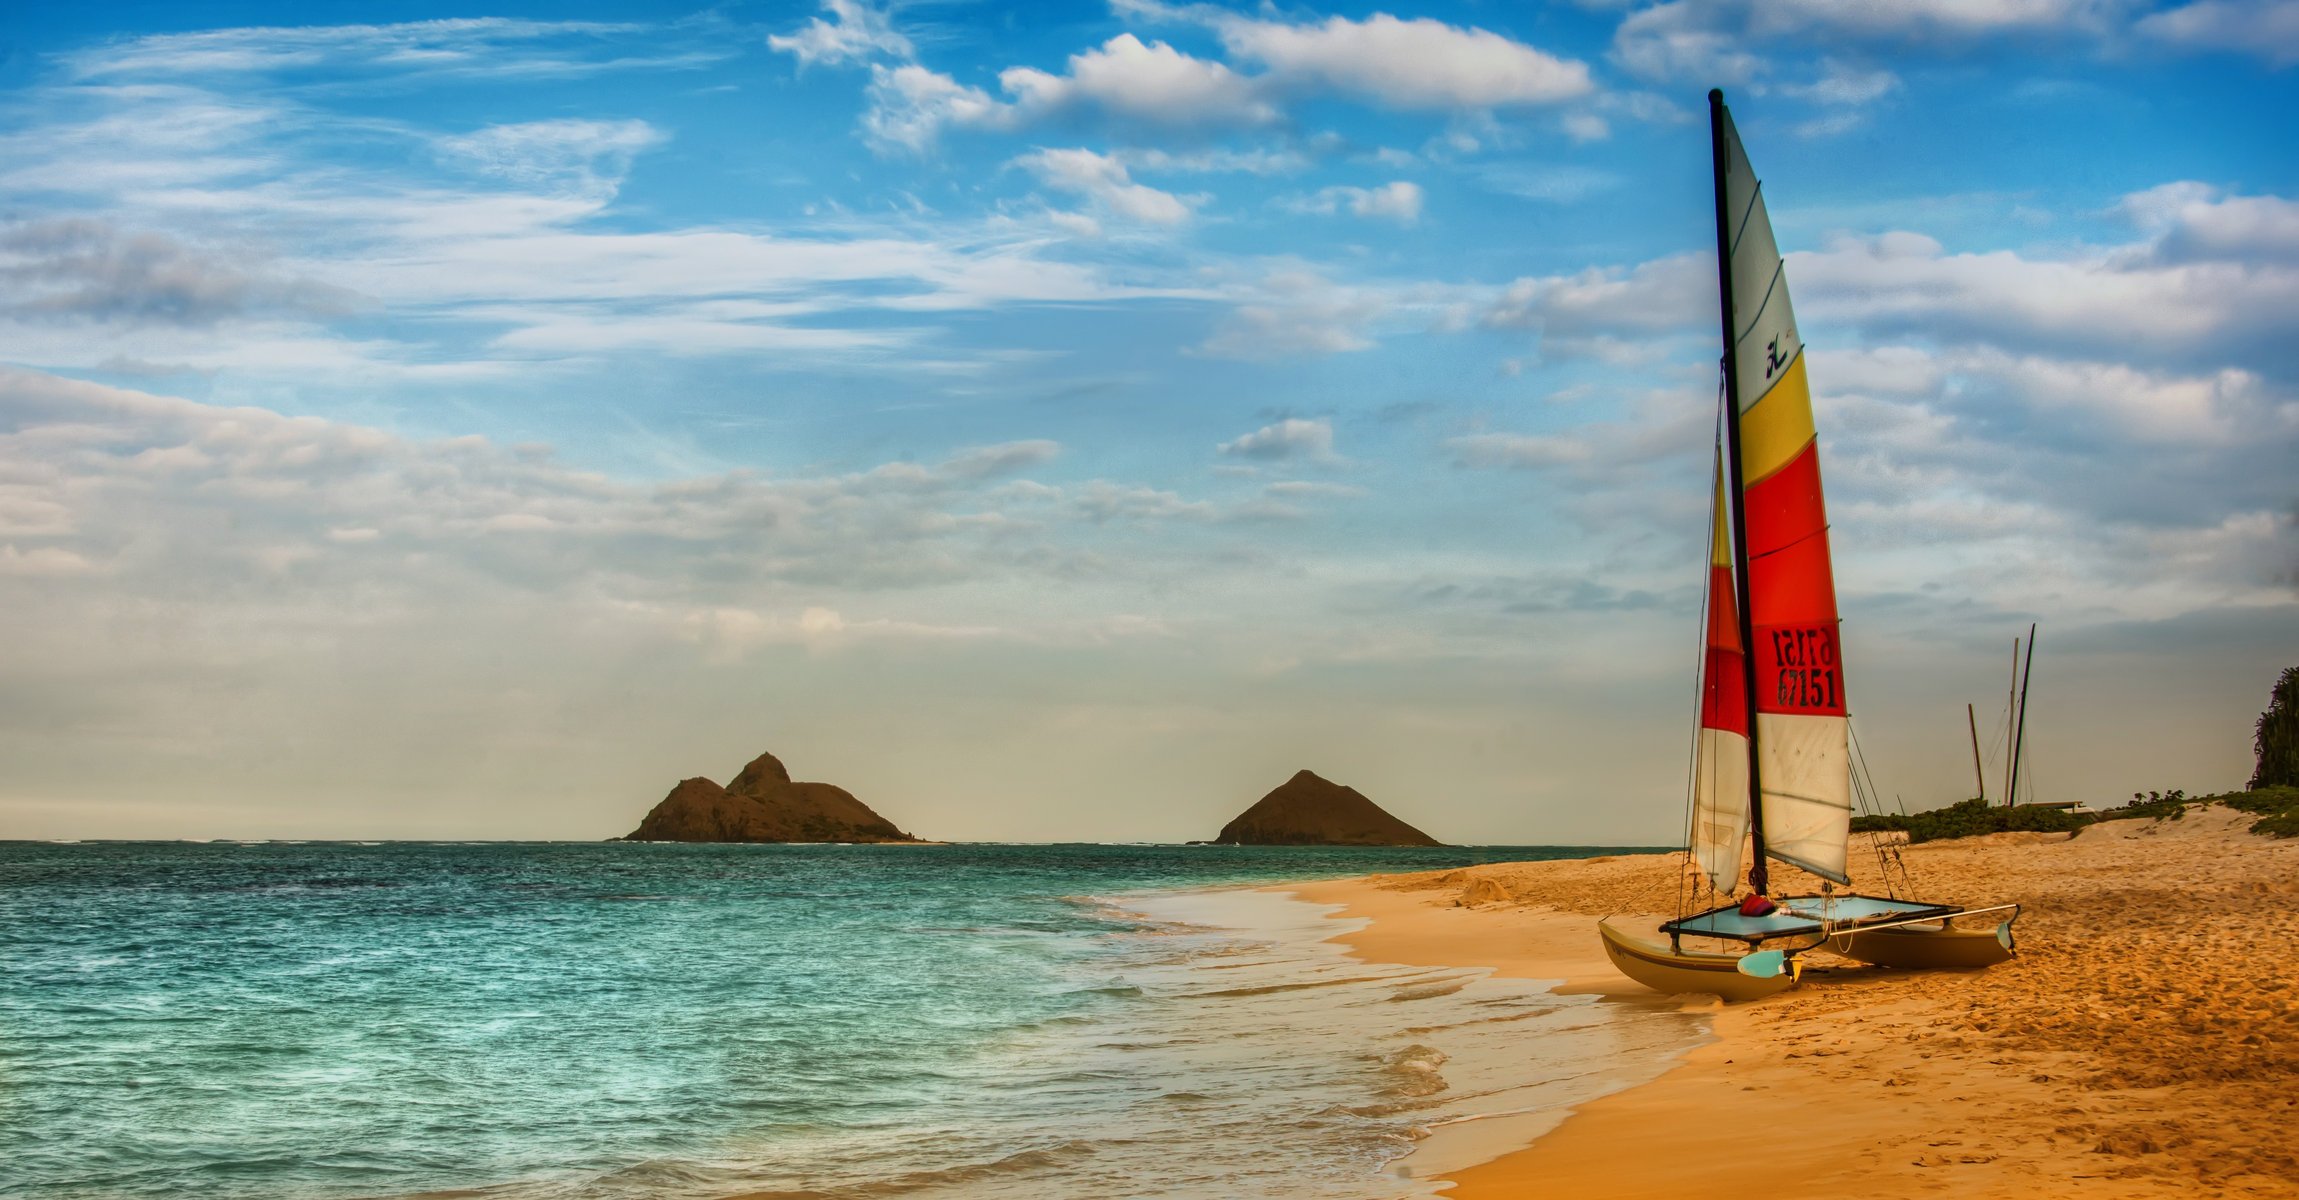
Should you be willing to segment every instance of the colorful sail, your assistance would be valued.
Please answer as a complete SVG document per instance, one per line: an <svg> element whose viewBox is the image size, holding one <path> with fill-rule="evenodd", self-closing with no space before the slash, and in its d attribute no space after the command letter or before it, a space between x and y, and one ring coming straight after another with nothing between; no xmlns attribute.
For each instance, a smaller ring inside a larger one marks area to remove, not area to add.
<svg viewBox="0 0 2299 1200"><path fill-rule="evenodd" d="M1751 643L1747 660L1754 674L1755 768L1761 785L1761 825L1768 856L1842 882L1852 806L1843 661L1810 393L1783 267L1759 186L1729 115L1719 105L1724 197L1740 457L1739 503L1743 514Z"/></svg>
<svg viewBox="0 0 2299 1200"><path fill-rule="evenodd" d="M1720 454L1716 469L1711 545L1707 586L1705 650L1701 674L1698 735L1693 782L1693 826L1690 839L1695 863L1713 890L1728 894L1737 888L1742 868L1743 847L1749 830L1746 659L1740 638L1735 578L1724 487L1725 470Z"/></svg>

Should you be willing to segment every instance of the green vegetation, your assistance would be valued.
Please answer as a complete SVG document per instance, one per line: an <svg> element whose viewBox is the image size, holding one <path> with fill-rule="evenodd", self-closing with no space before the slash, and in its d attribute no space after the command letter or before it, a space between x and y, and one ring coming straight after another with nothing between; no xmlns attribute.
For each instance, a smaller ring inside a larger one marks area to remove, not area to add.
<svg viewBox="0 0 2299 1200"><path fill-rule="evenodd" d="M2251 832L2283 838L2299 836L2299 785L2269 785L2214 798L2237 810L2255 814L2261 818L2251 826Z"/></svg>
<svg viewBox="0 0 2299 1200"><path fill-rule="evenodd" d="M1998 806L1974 797L1940 809L1908 815L1894 814L1856 817L1852 823L1853 831L1906 831L1910 843L2015 831L2070 832L2090 824L2091 818L2063 810L2030 806Z"/></svg>
<svg viewBox="0 0 2299 1200"><path fill-rule="evenodd" d="M2183 790L2135 793L2131 803L2095 814L2079 814L2061 809L1995 806L1974 798L1940 809L1908 815L1892 814L1856 817L1852 823L1853 832L1906 831L1911 843L2017 831L2072 832L2097 822L2134 819L2181 820L2189 810L2219 804L2257 817L2250 832L2277 837L2299 837L2299 786L2271 786L2190 799Z"/></svg>
<svg viewBox="0 0 2299 1200"><path fill-rule="evenodd" d="M2256 768L2248 786L2255 791L2275 787L2299 787L2299 666L2283 669L2271 692L2269 707L2259 717L2255 729Z"/></svg>

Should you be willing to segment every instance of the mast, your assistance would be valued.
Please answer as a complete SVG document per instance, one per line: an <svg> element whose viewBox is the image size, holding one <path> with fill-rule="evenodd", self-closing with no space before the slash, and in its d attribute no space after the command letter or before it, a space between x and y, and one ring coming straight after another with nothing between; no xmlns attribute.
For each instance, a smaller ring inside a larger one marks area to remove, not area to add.
<svg viewBox="0 0 2299 1200"><path fill-rule="evenodd" d="M2020 676L2020 639L2015 637L2011 655L2011 681L2007 689L2006 731L2008 753L2014 736L2017 710L2017 695ZM2006 806L2011 806L2012 761L2008 754L2004 765Z"/></svg>
<svg viewBox="0 0 2299 1200"><path fill-rule="evenodd" d="M1731 234L1726 185L1727 162L1723 94L1719 88L1709 92L1712 143L1712 161L1724 375L1733 565L1739 633L1744 652L1755 654L1750 596L1746 525L1743 498L1743 458L1731 265ZM1748 797L1752 850L1749 880L1751 889L1759 895L1768 893L1769 886L1762 802L1755 671L1743 671L1748 715Z"/></svg>
<svg viewBox="0 0 2299 1200"><path fill-rule="evenodd" d="M2032 623L2027 643L2026 662L2022 670L2012 752L2011 775L2013 789L2007 796L2007 804L2017 804L2016 788L2023 745L2025 707L2028 688L2032 675L2032 661L2034 644L2036 636L2036 626Z"/></svg>
<svg viewBox="0 0 2299 1200"><path fill-rule="evenodd" d="M1977 797L1985 802L1985 784L1980 752L1976 731L1976 715L1973 704L1967 703L1968 726L1970 731L1975 770L1975 776L1978 788Z"/></svg>

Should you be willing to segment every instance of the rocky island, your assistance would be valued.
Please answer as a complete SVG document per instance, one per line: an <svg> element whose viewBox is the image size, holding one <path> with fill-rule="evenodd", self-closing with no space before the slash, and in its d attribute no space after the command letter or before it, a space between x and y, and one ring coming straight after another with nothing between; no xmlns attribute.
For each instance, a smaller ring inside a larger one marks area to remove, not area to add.
<svg viewBox="0 0 2299 1200"><path fill-rule="evenodd" d="M701 776L680 781L646 816L635 831L620 840L700 842L918 842L842 788L821 782L793 782L785 766L772 753L761 753L725 787Z"/></svg>
<svg viewBox="0 0 2299 1200"><path fill-rule="evenodd" d="M1372 846L1439 846L1444 844L1393 816L1355 789L1332 783L1305 768L1222 827L1216 844Z"/></svg>

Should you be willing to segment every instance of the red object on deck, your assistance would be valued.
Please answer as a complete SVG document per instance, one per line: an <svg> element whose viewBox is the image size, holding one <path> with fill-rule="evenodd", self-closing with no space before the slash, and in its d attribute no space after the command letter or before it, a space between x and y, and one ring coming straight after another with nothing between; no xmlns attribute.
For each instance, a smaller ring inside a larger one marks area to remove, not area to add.
<svg viewBox="0 0 2299 1200"><path fill-rule="evenodd" d="M1768 915L1776 911L1777 905L1761 894L1752 894L1744 899L1737 908L1741 916L1748 917L1760 917Z"/></svg>

